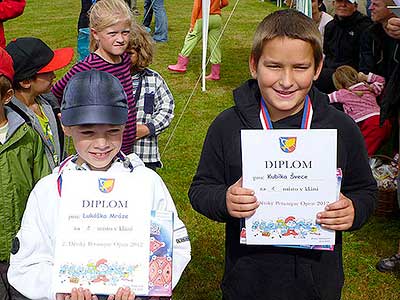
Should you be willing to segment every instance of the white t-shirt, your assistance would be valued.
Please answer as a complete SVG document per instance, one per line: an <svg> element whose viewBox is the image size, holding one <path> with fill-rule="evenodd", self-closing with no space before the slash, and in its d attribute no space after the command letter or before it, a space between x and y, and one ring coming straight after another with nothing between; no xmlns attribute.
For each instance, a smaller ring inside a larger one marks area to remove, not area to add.
<svg viewBox="0 0 400 300"><path fill-rule="evenodd" d="M0 143L3 144L6 140L8 129L8 121L4 126L0 127Z"/></svg>
<svg viewBox="0 0 400 300"><path fill-rule="evenodd" d="M322 13L319 25L318 24L318 28L322 36L322 39L324 36L324 32L326 24L332 20L333 18L332 16L325 12L320 12Z"/></svg>

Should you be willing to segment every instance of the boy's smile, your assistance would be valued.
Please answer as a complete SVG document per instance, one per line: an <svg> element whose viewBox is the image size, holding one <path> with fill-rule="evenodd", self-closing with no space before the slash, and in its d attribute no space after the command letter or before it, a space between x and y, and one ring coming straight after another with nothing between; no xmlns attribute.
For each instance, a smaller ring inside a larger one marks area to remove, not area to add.
<svg viewBox="0 0 400 300"><path fill-rule="evenodd" d="M67 136L71 136L73 140L75 148L79 156L77 162L80 165L87 163L92 170L102 171L106 171L109 167L113 160L120 150L121 146L124 127L123 125L108 125L104 124L100 125L86 125L70 126L64 127L64 131Z"/></svg>
<svg viewBox="0 0 400 300"><path fill-rule="evenodd" d="M273 39L265 42L261 56L257 64L251 57L250 62L250 70L253 78L257 80L262 95L265 101L272 121L276 121L299 112L303 107L305 97L311 88L313 81L317 79L322 67L322 63L316 68L314 60L314 54L311 44L299 39L293 39L285 37L277 37Z"/></svg>

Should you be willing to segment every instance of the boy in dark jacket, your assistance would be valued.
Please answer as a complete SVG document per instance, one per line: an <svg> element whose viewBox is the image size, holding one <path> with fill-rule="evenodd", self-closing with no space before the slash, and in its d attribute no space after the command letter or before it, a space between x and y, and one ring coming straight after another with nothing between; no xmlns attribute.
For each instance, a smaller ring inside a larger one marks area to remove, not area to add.
<svg viewBox="0 0 400 300"><path fill-rule="evenodd" d="M225 272L221 286L224 299L253 299L340 300L344 279L342 261L342 231L358 229L364 224L374 208L376 197L376 184L369 167L364 143L357 125L345 114L328 105L327 96L312 88L313 80L317 79L322 67L322 44L320 35L313 21L295 10L282 10L267 16L260 24L255 34L249 64L250 70L253 78L234 91L235 106L221 113L211 125L205 140L197 172L189 191L189 195L193 208L213 220L226 222L226 241ZM265 104L266 110L271 126L278 129L300 129L307 94L310 99L313 113L311 119L310 127L314 129L337 129L337 167L342 169L343 175L341 193L338 201L330 204L316 216L316 220L323 228L336 230L336 241L333 251L326 251L268 246L251 246L240 244L240 219L252 216L260 205L252 190L242 187L242 167L240 130L245 129L263 129L263 120L261 112L261 101Z"/></svg>

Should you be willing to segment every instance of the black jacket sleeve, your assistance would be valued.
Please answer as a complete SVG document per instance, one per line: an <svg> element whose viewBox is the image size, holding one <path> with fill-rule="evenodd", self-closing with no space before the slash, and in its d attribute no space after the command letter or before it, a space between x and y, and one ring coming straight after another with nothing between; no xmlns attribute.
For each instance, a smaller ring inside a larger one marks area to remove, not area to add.
<svg viewBox="0 0 400 300"><path fill-rule="evenodd" d="M361 36L360 41L360 54L359 67L359 71L363 72L363 73L367 74L370 72L375 72L375 60L373 54L373 43L372 38L369 31L365 31Z"/></svg>
<svg viewBox="0 0 400 300"><path fill-rule="evenodd" d="M194 177L188 194L193 208L200 213L213 220L221 222L225 222L229 217L226 205L226 192L229 186L226 182L225 169L224 146L222 132L219 127L218 117L211 125L208 131L203 147L197 171Z"/></svg>

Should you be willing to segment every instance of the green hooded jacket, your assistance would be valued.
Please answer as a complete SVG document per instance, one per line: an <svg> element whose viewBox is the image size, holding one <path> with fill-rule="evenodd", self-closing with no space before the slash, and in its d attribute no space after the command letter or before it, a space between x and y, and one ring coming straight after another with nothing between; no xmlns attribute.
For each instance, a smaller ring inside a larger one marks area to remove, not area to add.
<svg viewBox="0 0 400 300"><path fill-rule="evenodd" d="M38 134L30 127L25 122L18 114L9 108L5 107L6 116L8 120L8 130L6 139L3 145L0 142L0 261L8 261L9 258L12 240L19 229L20 224L29 194L38 180L51 172L50 168L45 155L42 142Z"/></svg>

